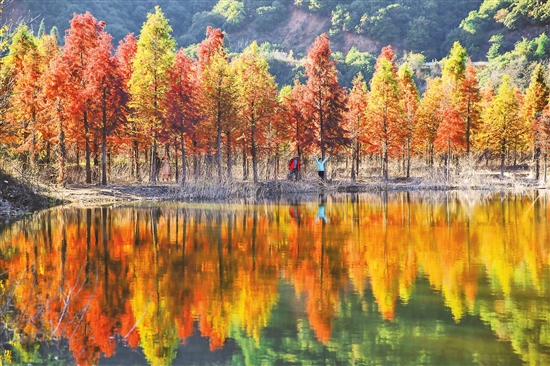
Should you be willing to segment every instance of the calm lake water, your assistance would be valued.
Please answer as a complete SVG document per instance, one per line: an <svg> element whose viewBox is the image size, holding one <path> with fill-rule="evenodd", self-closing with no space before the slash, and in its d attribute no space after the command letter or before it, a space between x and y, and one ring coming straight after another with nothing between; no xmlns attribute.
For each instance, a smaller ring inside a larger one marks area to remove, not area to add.
<svg viewBox="0 0 550 366"><path fill-rule="evenodd" d="M3 272L0 290L0 359L17 363L140 365L234 364L239 365L305 364L314 365L546 365L550 364L550 195L483 195L479 193L404 193L384 195L338 195L245 204L149 204L92 208L56 208L31 216L0 231L0 263Z"/></svg>

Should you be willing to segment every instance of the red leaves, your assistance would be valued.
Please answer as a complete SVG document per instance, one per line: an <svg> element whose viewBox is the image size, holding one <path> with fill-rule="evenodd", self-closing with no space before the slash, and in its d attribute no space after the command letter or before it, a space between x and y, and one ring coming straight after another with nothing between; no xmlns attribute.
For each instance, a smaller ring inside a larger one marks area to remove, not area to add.
<svg viewBox="0 0 550 366"><path fill-rule="evenodd" d="M461 114L459 113L457 109L451 106L448 106L441 111L442 115L442 121L437 130L437 136L434 143L436 148L440 151L445 152L460 150L465 148L465 130L464 121Z"/></svg>
<svg viewBox="0 0 550 366"><path fill-rule="evenodd" d="M328 36L324 33L315 39L304 62L306 83L283 87L279 99L274 78L262 53L263 47L255 45L231 60L224 47L224 35L220 29L206 28L206 39L197 46L197 58L193 60L181 51L175 52L175 44L168 21L157 7L156 14L150 15L137 41L131 33L120 42L114 56L111 36L105 32L105 22L96 20L90 13L75 14L66 33L65 46L60 50L53 37L44 36L37 41L28 30L13 36L9 54L3 60L10 70L9 101L13 106L3 138L17 151L27 153L41 144L35 143L29 123L38 125L40 138L59 144L65 138L70 148L76 147L79 153L85 148L87 182L91 182L90 163L90 146L118 148L131 141L137 178L139 167L139 144L146 142L142 148L156 147L158 142L185 151L186 139L195 157L206 152L210 164L217 163L220 179L222 166L227 166L229 178L235 154L243 163L243 178L248 175L248 159L251 155L254 167L258 160L288 154L338 154L351 146L357 172L361 153L380 154L387 174L388 159L407 159L425 152L432 163L435 152L458 153L484 141L494 140L497 133L486 127L481 129L481 109L491 110L490 100L482 106L475 68L457 43L441 78L431 79L420 103L411 69L398 74L395 53L391 46L384 47L377 59L369 93L365 86L356 84L350 95L338 82L338 75ZM547 101L547 90L539 83L528 89L522 111L523 125L510 138L516 148L533 147L536 141L528 142L526 132ZM543 130L542 119L532 126L534 131ZM124 125L127 116L131 116L129 128L114 130ZM199 162L196 158L196 178L200 175Z"/></svg>
<svg viewBox="0 0 550 366"><path fill-rule="evenodd" d="M199 98L195 67L192 60L188 57L181 50L176 52L174 66L169 73L170 86L166 96L166 104L168 123L171 130L177 134L189 134L192 138L196 138L195 132L197 123L200 119L200 115L198 107Z"/></svg>
<svg viewBox="0 0 550 366"><path fill-rule="evenodd" d="M201 69L208 63L210 62L210 59L214 53L221 52L225 55L223 43L224 36L220 29L214 29L209 25L206 30L206 39L197 46L197 55L199 63Z"/></svg>
<svg viewBox="0 0 550 366"><path fill-rule="evenodd" d="M392 45L388 45L388 46L382 48L381 52L379 56L375 65L375 69L377 69L381 66L379 65L380 61L384 59L390 61L392 64L392 68L395 72L396 76L397 74L397 70L395 62L395 52L391 46Z"/></svg>
<svg viewBox="0 0 550 366"><path fill-rule="evenodd" d="M550 149L550 108L548 105L544 110L540 117L535 120L532 126L532 130L536 137L536 141L539 148L546 152Z"/></svg>
<svg viewBox="0 0 550 366"><path fill-rule="evenodd" d="M344 146L349 145L349 139L346 131L343 127L343 115L346 109L346 103L347 95L345 89L340 86L337 78L336 61L330 58L331 53L329 37L322 33L314 42L309 50L305 66L307 79L305 93L302 97L304 101L304 115L308 123L304 132L304 143L315 145L323 158L327 152L336 153Z"/></svg>
<svg viewBox="0 0 550 366"><path fill-rule="evenodd" d="M124 76L125 83L127 83L133 71L133 66L132 64L133 58L137 50L137 41L132 33L129 33L124 39L120 41L116 53L116 55L123 78Z"/></svg>

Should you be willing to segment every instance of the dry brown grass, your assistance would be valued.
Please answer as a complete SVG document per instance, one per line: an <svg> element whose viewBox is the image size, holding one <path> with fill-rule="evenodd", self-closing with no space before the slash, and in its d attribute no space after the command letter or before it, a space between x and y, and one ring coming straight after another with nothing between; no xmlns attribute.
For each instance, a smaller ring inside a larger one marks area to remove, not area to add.
<svg viewBox="0 0 550 366"><path fill-rule="evenodd" d="M448 172L439 159L433 167L427 166L423 160L417 159L413 160L410 178L405 178L403 165L396 161L390 164L389 180L385 180L380 177L380 167L375 158L363 159L358 181L352 182L350 176L351 163L343 157L332 157L328 166L328 182L318 180L316 169L310 160L304 159L301 181L295 182L286 179L287 169L283 167L279 170L279 177L274 177L274 166L263 160L258 166L258 184L243 179L242 164L234 164L232 173L233 179L218 180L216 170L211 166L202 168L200 179L196 180L188 172L186 185L176 182L174 176L167 182L160 181L154 186L149 184L147 164L142 164L141 171L142 178L138 180L132 176L128 158L123 156L113 158L108 171L108 186L99 186L100 166L92 166L93 185L84 185L84 168L71 163L67 167L67 187L62 187L55 185L56 171L55 166L44 166L33 171L23 169L17 159L4 158L0 162L0 167L36 192L46 196L62 197L66 200L94 204L104 202L142 200L183 201L224 201L244 199L254 200L263 198L341 192L427 191L482 191L492 192L501 191L520 193L539 188L549 188L548 183L536 182L528 176L526 169L509 169L502 178L495 166L487 168L478 160L461 158L459 165L452 165Z"/></svg>

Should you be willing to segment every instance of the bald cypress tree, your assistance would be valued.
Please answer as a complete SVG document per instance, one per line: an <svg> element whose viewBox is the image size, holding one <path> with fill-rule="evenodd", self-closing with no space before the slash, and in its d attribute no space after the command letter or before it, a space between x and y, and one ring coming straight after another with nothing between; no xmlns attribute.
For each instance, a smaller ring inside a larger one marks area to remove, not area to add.
<svg viewBox="0 0 550 366"><path fill-rule="evenodd" d="M157 151L158 137L162 127L163 115L162 103L169 88L169 71L173 64L176 43L171 33L172 29L169 24L168 20L161 11L160 7L156 6L154 13L149 13L140 33L137 45L137 49L133 61L133 72L129 82L129 90L131 97L130 105L133 111L133 117L141 128L142 133L148 136L151 147L150 184L156 184L157 161L155 157Z"/></svg>

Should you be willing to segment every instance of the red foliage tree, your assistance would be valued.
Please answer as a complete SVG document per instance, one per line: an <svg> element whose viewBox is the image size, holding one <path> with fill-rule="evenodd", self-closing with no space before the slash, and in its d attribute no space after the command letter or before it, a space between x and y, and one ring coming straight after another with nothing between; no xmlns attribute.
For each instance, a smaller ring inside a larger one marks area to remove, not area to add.
<svg viewBox="0 0 550 366"><path fill-rule="evenodd" d="M70 22L70 29L66 31L65 42L63 49L63 57L69 68L70 84L74 90L69 101L70 120L69 121L72 132L80 139L84 139L85 147L86 183L91 183L91 167L90 163L91 153L91 138L92 122L89 115L90 109L97 96L96 91L89 87L92 81L89 79L91 75L85 71L91 67L92 52L98 47L100 34L102 33L106 23L98 21L88 12L84 14L74 14L73 18Z"/></svg>
<svg viewBox="0 0 550 366"><path fill-rule="evenodd" d="M534 122L532 126L533 133L536 137L537 148L540 150L539 154L541 154L543 158L543 181L546 182L547 178L547 173L548 165L547 163L548 153L550 150L550 105L547 105L544 109L542 113ZM535 178L539 180L539 167L537 166L536 173ZM537 156L537 164L538 166L538 158Z"/></svg>
<svg viewBox="0 0 550 366"><path fill-rule="evenodd" d="M436 149L441 152L445 152L445 161L447 169L447 174L449 174L449 170L448 170L453 151L464 149L466 145L464 121L460 113L453 105L446 104L441 107L440 112L442 121L437 130L437 134L434 143Z"/></svg>
<svg viewBox="0 0 550 366"><path fill-rule="evenodd" d="M473 63L469 60L466 67L465 76L460 87L459 92L460 99L458 102L458 111L463 116L465 128L466 155L470 153L472 137L478 131L480 120L480 106L481 96L477 79L477 75Z"/></svg>
<svg viewBox="0 0 550 366"><path fill-rule="evenodd" d="M90 93L96 96L94 106L90 110L95 120L100 122L95 124L101 135L102 151L102 172L101 185L107 185L107 137L120 125L126 121L126 107L128 100L128 94L125 87L124 76L119 68L118 59L112 55L113 47L111 42L112 37L100 29L97 46L92 51L90 57L90 61L84 73L85 79L89 80L88 89Z"/></svg>
<svg viewBox="0 0 550 366"><path fill-rule="evenodd" d="M191 142L196 142L198 137L197 130L198 124L201 119L200 112L198 106L199 99L195 66L192 60L183 53L183 49L176 52L174 66L169 74L170 82L170 88L166 95L167 117L170 131L179 141L181 152L182 171L181 184L184 185L186 181L186 172L187 168L186 161L187 157L186 148L186 141ZM196 150L197 144L194 144L193 154L196 155Z"/></svg>
<svg viewBox="0 0 550 366"><path fill-rule="evenodd" d="M220 29L215 29L210 26L208 26L206 30L206 39L197 45L197 51L196 51L200 68L198 72L203 72L204 66L208 64L212 55L218 52L221 52L225 55L223 40L224 40L224 35Z"/></svg>
<svg viewBox="0 0 550 366"><path fill-rule="evenodd" d="M57 176L57 184L65 185L66 178L67 142L66 135L67 125L70 117L69 106L70 100L76 97L73 93L77 90L70 85L70 70L61 53L56 53L50 61L42 77L43 89L42 87L43 103L44 109L48 111L51 124L55 126L55 132L51 134L51 142L56 145L57 165L58 163Z"/></svg>
<svg viewBox="0 0 550 366"><path fill-rule="evenodd" d="M132 32L124 37L125 38L120 41L116 51L116 57L118 61L119 71L123 79L123 87L125 92L129 94L128 83L133 72L133 60L137 50L137 41ZM140 137L137 131L137 127L134 121L127 123L123 128L119 142L122 142L127 139L131 145L132 155L132 176L136 178L139 182L140 179L139 150ZM132 112L130 107L128 105L128 114Z"/></svg>
<svg viewBox="0 0 550 366"><path fill-rule="evenodd" d="M336 61L331 58L330 40L326 34L321 34L314 42L309 50L305 64L305 70L307 79L304 98L309 123L305 131L318 148L323 160L327 151L336 152L343 146L349 145L349 139L343 125L343 115L346 109L346 93L344 88L339 85L337 77Z"/></svg>
<svg viewBox="0 0 550 366"><path fill-rule="evenodd" d="M306 86L295 80L295 83L290 92L290 93L282 97L281 105L282 105L284 115L283 119L285 123L280 127L285 127L287 130L287 135L290 136L289 140L295 150L297 155L301 156L305 153L311 152L313 147L310 140L310 135L306 131L306 126L305 105L303 102L303 94L304 96Z"/></svg>

